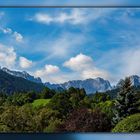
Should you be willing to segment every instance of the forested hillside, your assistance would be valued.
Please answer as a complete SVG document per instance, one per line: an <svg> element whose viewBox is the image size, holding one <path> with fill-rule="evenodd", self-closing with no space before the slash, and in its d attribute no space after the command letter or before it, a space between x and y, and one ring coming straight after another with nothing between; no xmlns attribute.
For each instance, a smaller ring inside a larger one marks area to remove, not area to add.
<svg viewBox="0 0 140 140"><path fill-rule="evenodd" d="M133 87L129 78L126 78L122 83L118 90L107 92L97 92L91 95L87 95L84 89L80 89L71 87L68 90L58 91L53 90L46 87L43 91L39 92L20 92L10 95L0 92L0 132L43 132L47 133L58 132L60 133L65 132L140 132L140 123L139 125L140 117L140 92L138 87L136 88ZM115 94L113 93L117 94L112 98L111 94Z"/></svg>
<svg viewBox="0 0 140 140"><path fill-rule="evenodd" d="M0 71L0 92L7 93L7 94L11 94L15 92L22 92L33 91L40 92L44 88L43 84L38 84L27 80L20 77L13 76L7 73L2 71L1 69Z"/></svg>

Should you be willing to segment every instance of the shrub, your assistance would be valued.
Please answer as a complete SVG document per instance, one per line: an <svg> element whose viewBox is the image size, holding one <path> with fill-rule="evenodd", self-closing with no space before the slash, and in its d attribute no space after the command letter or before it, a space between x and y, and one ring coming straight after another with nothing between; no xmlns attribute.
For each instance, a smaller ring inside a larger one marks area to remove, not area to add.
<svg viewBox="0 0 140 140"><path fill-rule="evenodd" d="M69 100L68 95L63 93L58 93L54 95L48 105L48 109L49 108L53 110L56 110L61 113L63 117L64 116L68 113L70 113L68 112L72 109L71 102Z"/></svg>
<svg viewBox="0 0 140 140"><path fill-rule="evenodd" d="M100 93L96 92L97 93L93 95L93 102L96 103L104 102L108 100L110 100L110 96L104 93Z"/></svg>
<svg viewBox="0 0 140 140"><path fill-rule="evenodd" d="M102 112L106 113L109 118L112 119L114 116L113 110L114 108L114 101L109 101L108 99L108 101L97 103L99 104L96 104L94 108L99 108Z"/></svg>
<svg viewBox="0 0 140 140"><path fill-rule="evenodd" d="M113 132L140 132L140 113L136 114L135 114L127 117L118 123L112 131Z"/></svg>
<svg viewBox="0 0 140 140"><path fill-rule="evenodd" d="M48 128L47 126L44 130L44 132L50 133L53 133L57 131L57 127L62 124L62 121L59 119L53 119L49 121L49 123Z"/></svg>
<svg viewBox="0 0 140 140"><path fill-rule="evenodd" d="M11 132L10 128L7 126L0 123L0 132L2 133L3 131L3 133L7 132Z"/></svg>
<svg viewBox="0 0 140 140"><path fill-rule="evenodd" d="M34 124L33 119L34 114L33 113L32 109L29 105L25 105L21 107L11 106L9 106L8 109L7 109L2 113L0 117L0 121L2 125L0 125L0 131L15 132L30 132L34 131L33 124Z"/></svg>
<svg viewBox="0 0 140 140"><path fill-rule="evenodd" d="M106 114L101 112L100 110L89 111L88 109L77 109L75 110L71 113L70 113L66 119L63 124L58 127L58 131L61 132L109 132L111 129L111 122L108 118Z"/></svg>
<svg viewBox="0 0 140 140"><path fill-rule="evenodd" d="M40 108L36 114L33 119L34 119L35 128L38 132L42 132L44 129L50 125L50 120L55 120L60 117L61 114L56 110L48 109L50 108L42 108L41 110Z"/></svg>
<svg viewBox="0 0 140 140"><path fill-rule="evenodd" d="M41 99L48 99L52 98L55 94L55 91L50 89L46 87L45 89L44 87L44 89L39 95Z"/></svg>

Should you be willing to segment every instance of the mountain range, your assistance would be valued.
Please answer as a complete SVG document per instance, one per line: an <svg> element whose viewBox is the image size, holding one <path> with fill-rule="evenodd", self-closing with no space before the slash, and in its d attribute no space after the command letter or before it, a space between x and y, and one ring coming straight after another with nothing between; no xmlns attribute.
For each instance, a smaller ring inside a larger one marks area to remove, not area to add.
<svg viewBox="0 0 140 140"><path fill-rule="evenodd" d="M130 76L130 77L132 85L136 86L134 87L140 86L140 77L136 75L134 75ZM123 79L119 79L121 80L117 83L116 87L120 87L121 83L122 83Z"/></svg>
<svg viewBox="0 0 140 140"><path fill-rule="evenodd" d="M34 76L32 76L25 71L22 72L18 71L14 71L7 69L9 68L4 67L2 68L1 69L1 70L9 74L14 76L23 78L30 81L37 83L42 83L42 82L41 78L37 77L36 79Z"/></svg>
<svg viewBox="0 0 140 140"><path fill-rule="evenodd" d="M95 93L96 91L101 92L102 92L114 89L114 87L112 87L109 81L99 77L94 79L78 80L69 81L61 84L52 84L48 82L44 83L43 84L41 78L37 78L29 74L25 71L22 71L24 72L10 70L4 67L0 69L0 92L1 90L2 82L4 82L4 84L11 82L9 87L8 88L12 87L12 89L16 89L16 91L21 88L21 89L25 91L26 90L25 85L28 87L27 90L40 90L45 86L51 89L59 90L63 90L68 89L71 87L80 88L84 88L87 94ZM132 84L135 86L140 86L140 77L136 75L132 75L134 76L130 76ZM120 80L115 87L116 88L120 86L122 80ZM18 85L16 85L15 86L15 82L18 82ZM5 91L7 91L11 90L9 89ZM23 89L21 87L25 87ZM14 85L13 87L11 86ZM16 86L20 86L18 87ZM9 78L6 78L7 77ZM32 85L34 86L31 86ZM5 88L6 90L6 87Z"/></svg>
<svg viewBox="0 0 140 140"><path fill-rule="evenodd" d="M109 90L113 89L112 88L109 81L105 80L101 78L95 78L97 79L92 79L80 80L76 80L70 81L60 84L51 84L47 82L46 84L45 82L45 86L49 87L51 89L69 89L70 87L79 88L84 88L87 94L88 93L95 93L97 91L101 92Z"/></svg>
<svg viewBox="0 0 140 140"><path fill-rule="evenodd" d="M6 71L0 70L0 92L10 94L12 94L16 92L28 92L32 91L39 92L43 90L44 89L44 85L40 83L36 83L25 79L24 78L15 76L5 72Z"/></svg>

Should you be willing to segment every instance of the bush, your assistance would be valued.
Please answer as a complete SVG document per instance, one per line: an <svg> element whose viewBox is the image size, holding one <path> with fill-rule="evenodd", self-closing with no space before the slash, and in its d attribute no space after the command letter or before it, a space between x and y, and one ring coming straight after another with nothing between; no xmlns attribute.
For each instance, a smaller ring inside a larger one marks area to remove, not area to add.
<svg viewBox="0 0 140 140"><path fill-rule="evenodd" d="M77 109L75 110L71 113L70 113L66 119L63 123L63 124L58 127L58 132L109 132L111 129L111 121L110 121L105 113L103 113L99 110L89 111L91 110L86 109L82 108L84 109Z"/></svg>
<svg viewBox="0 0 140 140"><path fill-rule="evenodd" d="M7 132L11 132L10 128L7 126L0 123L0 132L3 133Z"/></svg>
<svg viewBox="0 0 140 140"><path fill-rule="evenodd" d="M7 132L11 131L9 132L32 132L34 131L34 127L33 125L34 123L33 118L34 114L32 109L31 106L27 105L25 105L21 107L11 106L9 106L8 109L5 110L0 116L0 123L1 121L0 130L1 132L5 131Z"/></svg>
<svg viewBox="0 0 140 140"><path fill-rule="evenodd" d="M110 100L107 101L98 103L98 105L97 103L93 109L99 108L102 112L104 112L111 120L114 116L113 110L114 108L114 101L108 101Z"/></svg>
<svg viewBox="0 0 140 140"><path fill-rule="evenodd" d="M58 93L54 95L48 105L48 109L49 108L53 110L57 110L62 116L62 117L66 115L68 113L70 113L68 112L72 109L71 102L69 100L68 95L63 93Z"/></svg>
<svg viewBox="0 0 140 140"><path fill-rule="evenodd" d="M96 103L104 102L108 100L110 100L110 96L104 93L100 93L96 92L97 93L93 95L93 102Z"/></svg>
<svg viewBox="0 0 140 140"><path fill-rule="evenodd" d="M62 121L59 119L54 119L56 120L53 119L49 121L49 123L48 128L47 126L44 130L44 132L49 133L53 133L57 131L57 127L62 124Z"/></svg>
<svg viewBox="0 0 140 140"><path fill-rule="evenodd" d="M41 99L48 99L52 98L55 94L55 91L50 89L46 87L45 89L44 87L44 89L39 95Z"/></svg>
<svg viewBox="0 0 140 140"><path fill-rule="evenodd" d="M49 126L51 122L49 121L51 120L55 120L59 118L61 114L56 110L54 110L47 108L42 108L41 110L40 108L34 117L34 121L35 129L39 132L43 132L44 129Z"/></svg>
<svg viewBox="0 0 140 140"><path fill-rule="evenodd" d="M136 114L129 116L118 123L112 131L113 132L140 132L140 113Z"/></svg>

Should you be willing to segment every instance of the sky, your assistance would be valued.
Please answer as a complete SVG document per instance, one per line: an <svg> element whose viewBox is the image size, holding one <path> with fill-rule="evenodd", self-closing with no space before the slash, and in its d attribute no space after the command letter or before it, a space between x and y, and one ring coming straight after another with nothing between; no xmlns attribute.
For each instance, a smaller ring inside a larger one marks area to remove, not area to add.
<svg viewBox="0 0 140 140"><path fill-rule="evenodd" d="M33 5L45 5L43 4L48 5L92 5L90 4L95 5L136 5L140 4L140 1L138 0L27 0L29 1L21 0L0 0L0 5L30 5L28 4Z"/></svg>
<svg viewBox="0 0 140 140"><path fill-rule="evenodd" d="M114 84L126 76L135 75L140 75L140 41L139 37L140 27L139 29L140 21L140 9L132 8L82 8L57 8L53 9L49 8L35 8L31 9L19 8L0 8L0 66L15 70L26 71L35 76L42 78L43 82L62 83L71 80L84 80L84 79L101 77L108 80L113 84Z"/></svg>

